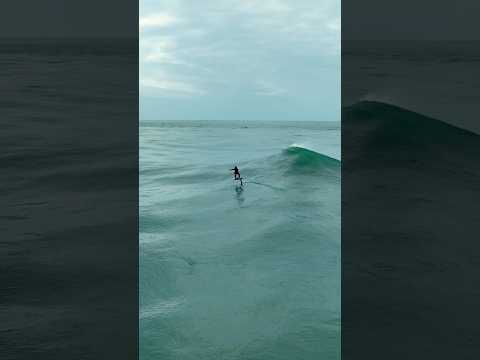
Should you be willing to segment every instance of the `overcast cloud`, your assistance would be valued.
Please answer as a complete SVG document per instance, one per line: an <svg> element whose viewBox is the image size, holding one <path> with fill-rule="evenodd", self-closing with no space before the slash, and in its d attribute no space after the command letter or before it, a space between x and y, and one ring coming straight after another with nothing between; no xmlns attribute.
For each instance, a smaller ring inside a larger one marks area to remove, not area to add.
<svg viewBox="0 0 480 360"><path fill-rule="evenodd" d="M340 0L206 0L202 1L182 0L140 0L140 119L155 120L199 119L252 120L340 120Z"/></svg>

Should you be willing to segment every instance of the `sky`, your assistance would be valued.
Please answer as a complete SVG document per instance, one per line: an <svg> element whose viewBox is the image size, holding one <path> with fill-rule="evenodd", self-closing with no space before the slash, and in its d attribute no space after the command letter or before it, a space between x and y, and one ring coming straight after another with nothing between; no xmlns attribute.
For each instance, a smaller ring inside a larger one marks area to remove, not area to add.
<svg viewBox="0 0 480 360"><path fill-rule="evenodd" d="M340 46L340 0L140 0L139 36L140 120L242 120L339 121L341 97L340 82L341 61Z"/></svg>

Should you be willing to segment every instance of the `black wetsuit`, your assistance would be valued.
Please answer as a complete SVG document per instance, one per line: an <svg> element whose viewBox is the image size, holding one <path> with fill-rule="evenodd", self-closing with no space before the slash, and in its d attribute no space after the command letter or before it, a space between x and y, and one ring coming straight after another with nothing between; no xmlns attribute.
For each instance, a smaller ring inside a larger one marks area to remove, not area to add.
<svg viewBox="0 0 480 360"><path fill-rule="evenodd" d="M233 169L229 169L233 171L234 171L234 178L236 179L240 179L240 174L237 166L236 165Z"/></svg>

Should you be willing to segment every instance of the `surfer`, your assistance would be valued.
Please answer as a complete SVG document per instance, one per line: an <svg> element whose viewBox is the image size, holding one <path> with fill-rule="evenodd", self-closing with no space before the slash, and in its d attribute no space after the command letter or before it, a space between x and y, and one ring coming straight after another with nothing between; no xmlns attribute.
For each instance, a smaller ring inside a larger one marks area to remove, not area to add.
<svg viewBox="0 0 480 360"><path fill-rule="evenodd" d="M236 166L232 169L229 170L234 171L234 179L236 180L240 179L241 181L241 178L238 167Z"/></svg>
<svg viewBox="0 0 480 360"><path fill-rule="evenodd" d="M240 180L240 185L243 186L242 176L241 178L239 170L237 166L236 166L232 169L229 170L234 171L234 179L236 180Z"/></svg>

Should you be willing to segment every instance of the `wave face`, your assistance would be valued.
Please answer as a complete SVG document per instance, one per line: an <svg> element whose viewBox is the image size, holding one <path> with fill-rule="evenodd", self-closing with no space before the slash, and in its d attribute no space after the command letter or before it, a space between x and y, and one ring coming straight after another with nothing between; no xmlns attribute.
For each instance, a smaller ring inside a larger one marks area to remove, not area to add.
<svg viewBox="0 0 480 360"><path fill-rule="evenodd" d="M338 171L340 168L340 161L336 159L320 153L306 147L299 145L291 145L282 152L288 164L293 171L299 171L309 173L325 170Z"/></svg>
<svg viewBox="0 0 480 360"><path fill-rule="evenodd" d="M347 140L348 148L345 152L346 159L367 157L371 155L376 157L368 161L379 162L383 160L402 166L409 162L416 162L423 165L438 163L442 159L448 159L451 152L460 149L466 158L478 156L478 135L467 130L459 128L436 119L393 105L379 102L364 101L355 104L344 109L342 120L345 124L344 133Z"/></svg>
<svg viewBox="0 0 480 360"><path fill-rule="evenodd" d="M406 144L413 145L428 142L457 145L461 141L468 139L475 139L477 135L467 130L462 129L439 120L393 105L380 102L368 101L362 101L344 109L343 116L343 120L350 125L368 126L367 130L371 130L375 125L375 131L379 138L380 134L385 144L389 143L393 146L399 144Z"/></svg>
<svg viewBox="0 0 480 360"><path fill-rule="evenodd" d="M140 359L293 359L340 359L340 162L334 158L339 154L340 131L330 126L306 126L250 125L246 128L225 125L209 128L208 123L201 126L142 126L140 133ZM233 180L229 168L238 165L245 184L242 188Z"/></svg>

